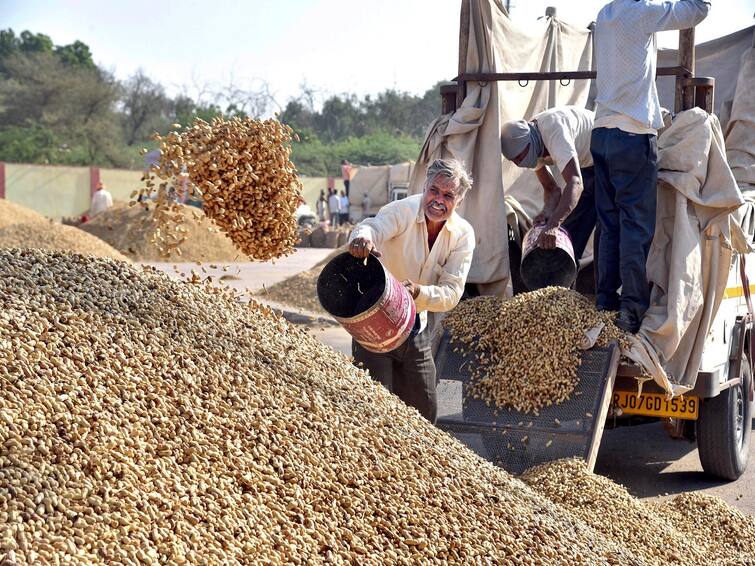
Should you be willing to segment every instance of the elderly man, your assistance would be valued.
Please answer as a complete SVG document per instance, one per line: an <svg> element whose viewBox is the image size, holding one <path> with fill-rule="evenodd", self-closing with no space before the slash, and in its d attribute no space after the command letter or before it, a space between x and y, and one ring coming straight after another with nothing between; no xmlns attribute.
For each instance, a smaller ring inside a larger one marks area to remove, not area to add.
<svg viewBox="0 0 755 566"><path fill-rule="evenodd" d="M595 45L597 65L596 117L591 142L595 171L595 196L601 236L598 264L597 295L598 309L619 310L616 325L629 332L637 332L649 304L650 290L646 274L646 261L655 230L657 165L657 130L664 125L655 82L657 55L656 32L694 27L707 16L710 4L701 0L658 1L612 0L601 9L596 20Z"/></svg>
<svg viewBox="0 0 755 566"><path fill-rule="evenodd" d="M501 147L503 155L518 166L533 169L544 191L544 207L534 220L536 224L545 223L545 228L538 239L538 245L546 250L555 247L557 227L563 226L571 237L576 259L580 259L596 224L593 183L593 163L590 151L590 142L594 118L593 112L576 106L565 106L547 110L535 116L532 121L518 120L505 123L501 131ZM563 192L545 165L555 165L562 175L565 185Z"/></svg>
<svg viewBox="0 0 755 566"><path fill-rule="evenodd" d="M453 308L462 296L475 245L475 236L471 225L454 212L473 182L462 164L455 160L437 160L429 166L423 193L390 203L382 208L375 217L362 221L351 234L349 248L351 255L362 258L371 253L380 258L390 273L404 284L414 299L418 313L414 328L408 340L394 351L382 354L371 353L353 341L354 362L363 364L373 377L409 405L413 406L425 417L434 423L437 415L436 374L431 349L430 333L427 329L427 312L444 312Z"/></svg>

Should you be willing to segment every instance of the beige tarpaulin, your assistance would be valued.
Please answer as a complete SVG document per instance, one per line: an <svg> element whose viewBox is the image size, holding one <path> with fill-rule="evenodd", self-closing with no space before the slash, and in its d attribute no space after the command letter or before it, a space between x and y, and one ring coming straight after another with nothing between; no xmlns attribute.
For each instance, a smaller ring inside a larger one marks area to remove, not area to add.
<svg viewBox="0 0 755 566"><path fill-rule="evenodd" d="M751 243L755 234L755 93L755 48L751 48L742 55L740 70L729 122L727 126L726 140L727 158L733 174L738 183L747 204L738 210L738 219L743 230Z"/></svg>
<svg viewBox="0 0 755 566"><path fill-rule="evenodd" d="M390 191L393 186L399 185L408 186L413 165L412 161L397 164L374 166L361 166L353 171L350 187L350 202L353 217L361 219L361 206L365 195L369 195L371 213L375 214L381 207L390 202L391 196Z"/></svg>
<svg viewBox="0 0 755 566"><path fill-rule="evenodd" d="M733 33L705 42L697 44L695 48L695 75L699 77L711 77L715 79L714 112L719 115L722 126L726 129L726 123L722 112L724 104L731 101L734 97L742 54L753 46L753 39L755 35L755 26L751 26ZM675 91L675 76L663 76L656 79L659 97L662 106L670 109L674 109ZM660 48L658 52L658 67L672 67L678 65L678 51L674 49L668 49ZM717 4L713 9L719 9Z"/></svg>
<svg viewBox="0 0 755 566"><path fill-rule="evenodd" d="M382 166L367 166L359 167L352 175L350 186L349 197L352 210L360 209L361 205L365 195L369 195L372 208L378 208L388 202L388 188L390 168L387 164Z"/></svg>
<svg viewBox="0 0 755 566"><path fill-rule="evenodd" d="M585 106L590 81L584 80L562 85L557 81L533 81L523 86L513 82L468 83L467 94L459 109L438 119L430 128L412 176L410 193L422 192L427 164L438 157L454 157L464 162L474 177L474 186L460 207L460 214L472 223L476 233L477 243L468 282L478 284L482 292L504 294L509 286L507 216L507 208L503 198L504 188L514 187L524 171L501 159L499 136L501 124L510 119L528 118L550 107L571 104ZM474 0L470 3L469 38L465 72L521 72L569 70L590 70L592 56L591 33L553 18L543 18L524 28L512 23L499 0ZM536 193L542 202L541 191L531 172L526 172L530 179L528 193Z"/></svg>
<svg viewBox="0 0 755 566"><path fill-rule="evenodd" d="M735 97L733 103L726 136L727 158L735 178L740 185L751 185L755 190L755 48L750 48L742 56Z"/></svg>
<svg viewBox="0 0 755 566"><path fill-rule="evenodd" d="M669 393L679 394L692 388L696 381L704 345L710 324L720 305L735 251L747 252L747 244L732 215L744 202L736 182L727 164L723 136L717 118L696 107L679 114L671 125L658 139L659 175L656 230L647 262L648 278L652 284L651 303L629 357L640 364Z"/></svg>

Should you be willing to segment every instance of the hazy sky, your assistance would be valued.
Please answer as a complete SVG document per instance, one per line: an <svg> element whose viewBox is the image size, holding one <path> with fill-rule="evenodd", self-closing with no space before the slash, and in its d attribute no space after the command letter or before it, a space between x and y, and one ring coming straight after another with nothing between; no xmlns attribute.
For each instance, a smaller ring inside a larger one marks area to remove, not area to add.
<svg viewBox="0 0 755 566"><path fill-rule="evenodd" d="M297 94L302 81L325 95L350 91L362 95L391 87L419 94L437 81L451 79L456 73L460 0L240 0L234 1L158 0L67 0L0 0L0 27L46 33L59 45L79 39L91 46L96 62L123 79L140 67L174 93L182 89L227 83L232 76L237 85L254 85L266 80L280 105ZM559 18L586 27L606 0L513 0L511 18L524 24L543 14L547 5L557 6ZM697 29L697 41L704 41L753 25L754 0L714 0L711 14ZM660 38L661 45L674 46L679 35L669 31Z"/></svg>

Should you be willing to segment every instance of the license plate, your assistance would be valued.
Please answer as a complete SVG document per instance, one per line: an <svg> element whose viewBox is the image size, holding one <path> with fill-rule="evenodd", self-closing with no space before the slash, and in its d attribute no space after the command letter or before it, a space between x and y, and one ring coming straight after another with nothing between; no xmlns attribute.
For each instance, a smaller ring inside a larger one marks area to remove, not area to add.
<svg viewBox="0 0 755 566"><path fill-rule="evenodd" d="M694 420L698 419L699 403L699 398L695 396L677 396L670 399L663 394L651 393L642 393L639 397L635 392L625 391L613 391L613 405L622 409L623 413L647 416L666 417Z"/></svg>

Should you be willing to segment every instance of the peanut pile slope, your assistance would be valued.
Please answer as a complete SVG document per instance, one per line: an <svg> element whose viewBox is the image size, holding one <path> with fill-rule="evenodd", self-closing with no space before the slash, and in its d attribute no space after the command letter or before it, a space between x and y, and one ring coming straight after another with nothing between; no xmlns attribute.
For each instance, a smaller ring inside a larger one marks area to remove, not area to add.
<svg viewBox="0 0 755 566"><path fill-rule="evenodd" d="M688 540L705 549L708 555L718 557L728 564L755 564L755 518L744 514L717 497L702 493L693 492L678 495L660 502L652 504L654 511L676 529L684 534Z"/></svg>
<svg viewBox="0 0 755 566"><path fill-rule="evenodd" d="M181 224L186 220L171 197L171 189L179 196L201 197L204 211L241 251L252 259L262 261L290 254L298 240L298 229L294 215L301 199L301 186L290 158L292 129L274 119L262 120L235 117L227 120L217 116L209 123L197 118L192 126L182 132L172 131L164 137L154 135L160 145L160 161L146 177L146 186L131 196L156 196L155 219L159 226L155 240L164 255L169 255L187 239Z"/></svg>
<svg viewBox="0 0 755 566"><path fill-rule="evenodd" d="M561 287L549 287L537 291L520 294L510 299L502 299L495 297L480 297L461 302L444 320L444 326L451 330L454 340L462 351L472 355L473 396L499 408L510 407L520 411L536 414L544 407L563 402L569 398L577 383L577 369L579 365L584 333L600 323L605 325L596 343L599 347L621 338L622 332L612 323L615 313L599 312L591 302L576 292Z"/></svg>
<svg viewBox="0 0 755 566"><path fill-rule="evenodd" d="M6 199L0 199L0 228L22 223L46 223L50 221L42 215L30 209L18 204L12 202Z"/></svg>
<svg viewBox="0 0 755 566"><path fill-rule="evenodd" d="M159 243L155 243L155 231L158 227L154 221L153 213L140 207L118 203L113 207L99 214L81 226L80 229L100 238L135 261L163 261L167 259ZM178 262L245 261L246 259L226 236L207 219L203 211L197 208L178 204L176 208L183 218L181 225L185 238L172 256L173 260Z"/></svg>
<svg viewBox="0 0 755 566"><path fill-rule="evenodd" d="M245 306L218 289L171 281L167 276L116 261L55 252L0 250L0 559L20 563L212 563L277 564L358 563L641 564L606 537L573 518L508 474L485 462L396 399L341 356L255 303Z"/></svg>
<svg viewBox="0 0 755 566"><path fill-rule="evenodd" d="M71 251L83 254L89 254L99 257L107 257L123 261L130 260L106 242L91 234L84 232L79 229L43 219L43 221L37 222L18 223L0 228L0 247L5 248L20 247L64 251Z"/></svg>
<svg viewBox="0 0 755 566"><path fill-rule="evenodd" d="M268 288L258 293L259 299L267 299L283 305L287 305L298 309L302 309L320 314L327 314L320 304L316 291L318 278L322 268L317 267L295 275Z"/></svg>
<svg viewBox="0 0 755 566"><path fill-rule="evenodd" d="M604 477L590 473L582 460L570 459L543 464L528 471L521 477L531 487L609 538L646 563L660 566L675 565L708 565L713 563L736 565L755 564L755 545L750 537L755 533L755 519L744 515L715 496L685 495L660 503L646 503L633 497L621 486Z"/></svg>

